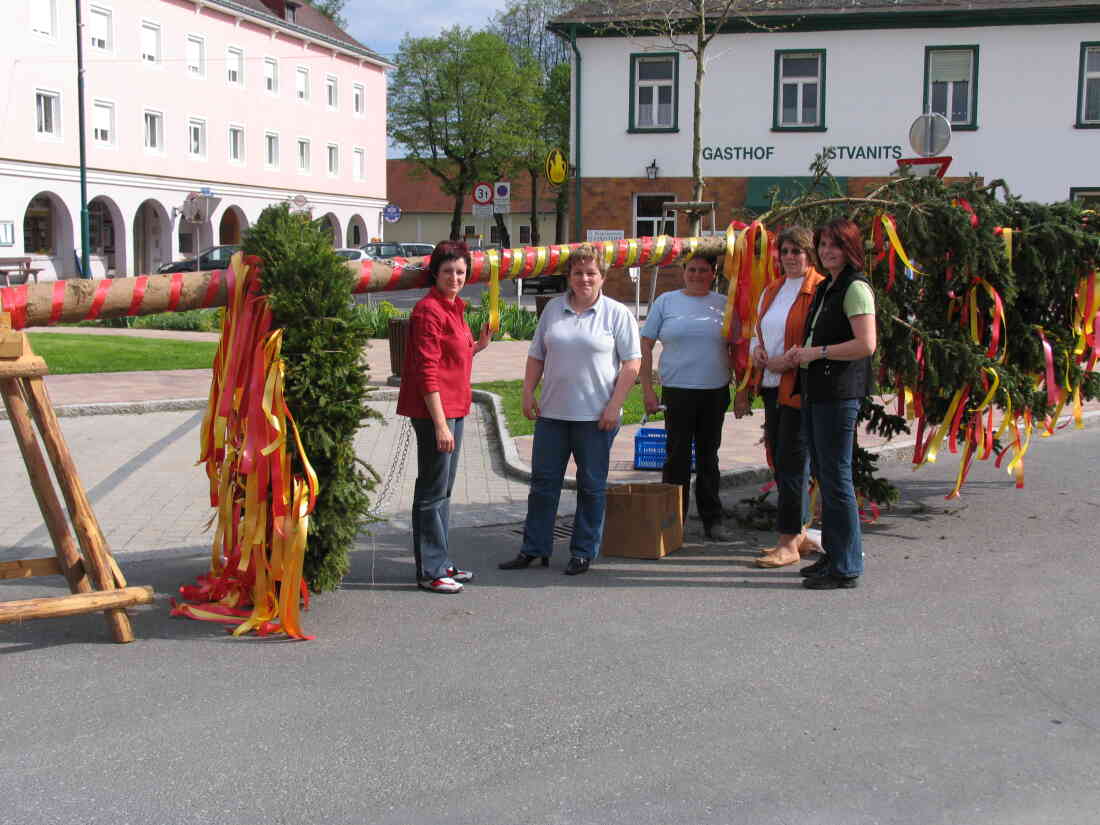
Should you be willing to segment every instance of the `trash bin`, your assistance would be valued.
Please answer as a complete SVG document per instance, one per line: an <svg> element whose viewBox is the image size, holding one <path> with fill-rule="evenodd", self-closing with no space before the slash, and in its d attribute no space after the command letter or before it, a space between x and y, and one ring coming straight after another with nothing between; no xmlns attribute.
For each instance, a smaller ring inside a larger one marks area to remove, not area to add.
<svg viewBox="0 0 1100 825"><path fill-rule="evenodd" d="M409 335L410 322L408 318L390 318L388 322L388 333L391 371L391 375L400 377Z"/></svg>
<svg viewBox="0 0 1100 825"><path fill-rule="evenodd" d="M544 295L538 294L535 299L536 305L536 316L540 318L543 311L547 304L557 296L551 295Z"/></svg>

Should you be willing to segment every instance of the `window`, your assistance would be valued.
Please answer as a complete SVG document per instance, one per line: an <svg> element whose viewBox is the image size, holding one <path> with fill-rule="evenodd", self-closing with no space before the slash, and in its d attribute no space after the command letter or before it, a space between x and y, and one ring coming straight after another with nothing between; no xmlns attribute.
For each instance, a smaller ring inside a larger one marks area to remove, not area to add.
<svg viewBox="0 0 1100 825"><path fill-rule="evenodd" d="M663 234L670 235L675 235L675 219L671 217L665 218L663 214L663 203L674 200L674 195L662 195L647 194L635 196L636 237L649 237Z"/></svg>
<svg viewBox="0 0 1100 825"><path fill-rule="evenodd" d="M36 0L30 3L30 24L33 32L51 37L55 35L57 23L56 6L56 0Z"/></svg>
<svg viewBox="0 0 1100 825"><path fill-rule="evenodd" d="M359 84L355 84L353 87L353 113L360 116L364 115L365 91L363 85Z"/></svg>
<svg viewBox="0 0 1100 825"><path fill-rule="evenodd" d="M773 109L773 130L824 131L825 90L825 51L798 51L776 50L775 55L775 85Z"/></svg>
<svg viewBox="0 0 1100 825"><path fill-rule="evenodd" d="M273 58L264 58L264 76L265 90L273 94L277 94L279 85L278 78L278 62Z"/></svg>
<svg viewBox="0 0 1100 825"><path fill-rule="evenodd" d="M520 225L519 230L519 242L522 244L531 244L531 225Z"/></svg>
<svg viewBox="0 0 1100 825"><path fill-rule="evenodd" d="M113 145L115 141L114 116L114 104L98 100L93 102L92 120L94 141L101 144Z"/></svg>
<svg viewBox="0 0 1100 825"><path fill-rule="evenodd" d="M231 85L244 86L244 57L242 49L231 47L226 51L226 77L227 83Z"/></svg>
<svg viewBox="0 0 1100 825"><path fill-rule="evenodd" d="M188 120L188 153L194 157L204 158L206 155L206 124L205 120L194 118Z"/></svg>
<svg viewBox="0 0 1100 825"><path fill-rule="evenodd" d="M498 226L494 224L490 226L490 235L489 242L492 244L498 244L502 243L501 238L501 234Z"/></svg>
<svg viewBox="0 0 1100 825"><path fill-rule="evenodd" d="M296 71L296 95L299 100L309 101L309 69L302 67L298 67Z"/></svg>
<svg viewBox="0 0 1100 825"><path fill-rule="evenodd" d="M362 180L364 173L364 161L365 155L364 150L360 148L353 149L353 164L352 175L355 180Z"/></svg>
<svg viewBox="0 0 1100 825"><path fill-rule="evenodd" d="M927 47L925 54L925 85L924 110L944 115L949 121L954 129L977 129L976 105L978 46L953 47Z"/></svg>
<svg viewBox="0 0 1100 825"><path fill-rule="evenodd" d="M142 22L140 36L141 57L142 61L154 64L159 64L161 60L161 30L158 24L147 22Z"/></svg>
<svg viewBox="0 0 1100 825"><path fill-rule="evenodd" d="M327 167L329 175L337 175L339 171L339 150L337 145L329 144L327 147Z"/></svg>
<svg viewBox="0 0 1100 825"><path fill-rule="evenodd" d="M1070 189L1070 200L1081 203L1084 208L1096 210L1100 211L1100 187L1083 187L1079 188L1075 187Z"/></svg>
<svg viewBox="0 0 1100 825"><path fill-rule="evenodd" d="M310 141L305 139L299 139L297 144L298 146L298 171L302 173L308 173L310 169Z"/></svg>
<svg viewBox="0 0 1100 825"><path fill-rule="evenodd" d="M363 242L361 227L358 223L353 223L349 229L349 245L353 247L360 247Z"/></svg>
<svg viewBox="0 0 1100 825"><path fill-rule="evenodd" d="M476 227L473 225L464 225L463 232L464 237L469 238L474 237L476 233Z"/></svg>
<svg viewBox="0 0 1100 825"><path fill-rule="evenodd" d="M228 142L229 158L231 162L241 163L244 159L244 130L242 126L230 125L228 135Z"/></svg>
<svg viewBox="0 0 1100 825"><path fill-rule="evenodd" d="M279 164L279 136L275 133L269 132L265 134L265 165L269 168L277 168Z"/></svg>
<svg viewBox="0 0 1100 825"><path fill-rule="evenodd" d="M678 54L674 53L631 55L630 72L631 97L630 102L629 131L676 131L678 122L677 100L678 76Z"/></svg>
<svg viewBox="0 0 1100 825"><path fill-rule="evenodd" d="M1078 128L1100 128L1100 43L1094 42L1081 44L1079 85L1078 90L1078 115L1076 124Z"/></svg>
<svg viewBox="0 0 1100 825"><path fill-rule="evenodd" d="M333 76L327 76L325 84L327 105L329 109L336 109L338 106L338 80Z"/></svg>
<svg viewBox="0 0 1100 825"><path fill-rule="evenodd" d="M54 229L54 208L52 202L48 197L40 195L32 199L28 206L24 216L24 254L41 255L53 255L56 249Z"/></svg>
<svg viewBox="0 0 1100 825"><path fill-rule="evenodd" d="M89 10L88 25L89 41L91 48L105 51L113 49L112 26L112 12L108 9L90 5Z"/></svg>
<svg viewBox="0 0 1100 825"><path fill-rule="evenodd" d="M205 42L203 38L198 36L188 35L186 42L186 66L189 76L196 77L205 77Z"/></svg>
<svg viewBox="0 0 1100 825"><path fill-rule="evenodd" d="M35 93L36 105L36 133L41 136L60 137L60 98L59 93L37 89Z"/></svg>
<svg viewBox="0 0 1100 825"><path fill-rule="evenodd" d="M285 17L286 21L294 23L296 19L297 4L288 2L285 6Z"/></svg>
<svg viewBox="0 0 1100 825"><path fill-rule="evenodd" d="M160 112L150 111L145 111L144 116L144 144L146 149L157 151L163 151L164 147L163 142L163 116Z"/></svg>

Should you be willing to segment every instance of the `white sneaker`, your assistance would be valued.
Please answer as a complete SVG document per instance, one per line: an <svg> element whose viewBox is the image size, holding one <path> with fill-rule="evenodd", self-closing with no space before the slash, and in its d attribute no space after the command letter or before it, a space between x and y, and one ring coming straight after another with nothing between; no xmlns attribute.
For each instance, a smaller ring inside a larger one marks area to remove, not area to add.
<svg viewBox="0 0 1100 825"><path fill-rule="evenodd" d="M471 571L462 570L452 566L447 571L447 575L455 581L463 583L471 581L474 576L473 572Z"/></svg>
<svg viewBox="0 0 1100 825"><path fill-rule="evenodd" d="M450 594L460 592L463 588L462 584L458 583L455 579L449 576L433 579L429 581L420 581L419 586L423 589L429 590L433 592Z"/></svg>

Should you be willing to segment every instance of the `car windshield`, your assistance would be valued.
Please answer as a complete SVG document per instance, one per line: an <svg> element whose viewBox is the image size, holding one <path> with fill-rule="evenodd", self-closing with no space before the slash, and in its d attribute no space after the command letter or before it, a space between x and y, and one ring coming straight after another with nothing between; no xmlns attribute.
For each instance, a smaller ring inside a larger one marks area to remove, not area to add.
<svg viewBox="0 0 1100 825"><path fill-rule="evenodd" d="M367 246L366 250L375 257L393 257L401 254L401 247L396 243L375 243Z"/></svg>

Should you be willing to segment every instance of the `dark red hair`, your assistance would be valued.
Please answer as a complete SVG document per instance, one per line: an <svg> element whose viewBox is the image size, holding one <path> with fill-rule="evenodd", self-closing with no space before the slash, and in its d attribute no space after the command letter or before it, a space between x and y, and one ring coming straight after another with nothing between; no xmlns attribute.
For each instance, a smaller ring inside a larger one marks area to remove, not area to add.
<svg viewBox="0 0 1100 825"><path fill-rule="evenodd" d="M468 273L472 266L470 252L465 242L461 241L444 240L437 243L430 257L428 268L431 279L434 282L442 265L448 261L461 259L465 261Z"/></svg>
<svg viewBox="0 0 1100 825"><path fill-rule="evenodd" d="M815 252L820 245L822 237L826 236L843 250L850 265L858 271L862 270L864 265L864 254L862 237L858 225L846 218L836 218L815 230L813 240Z"/></svg>

